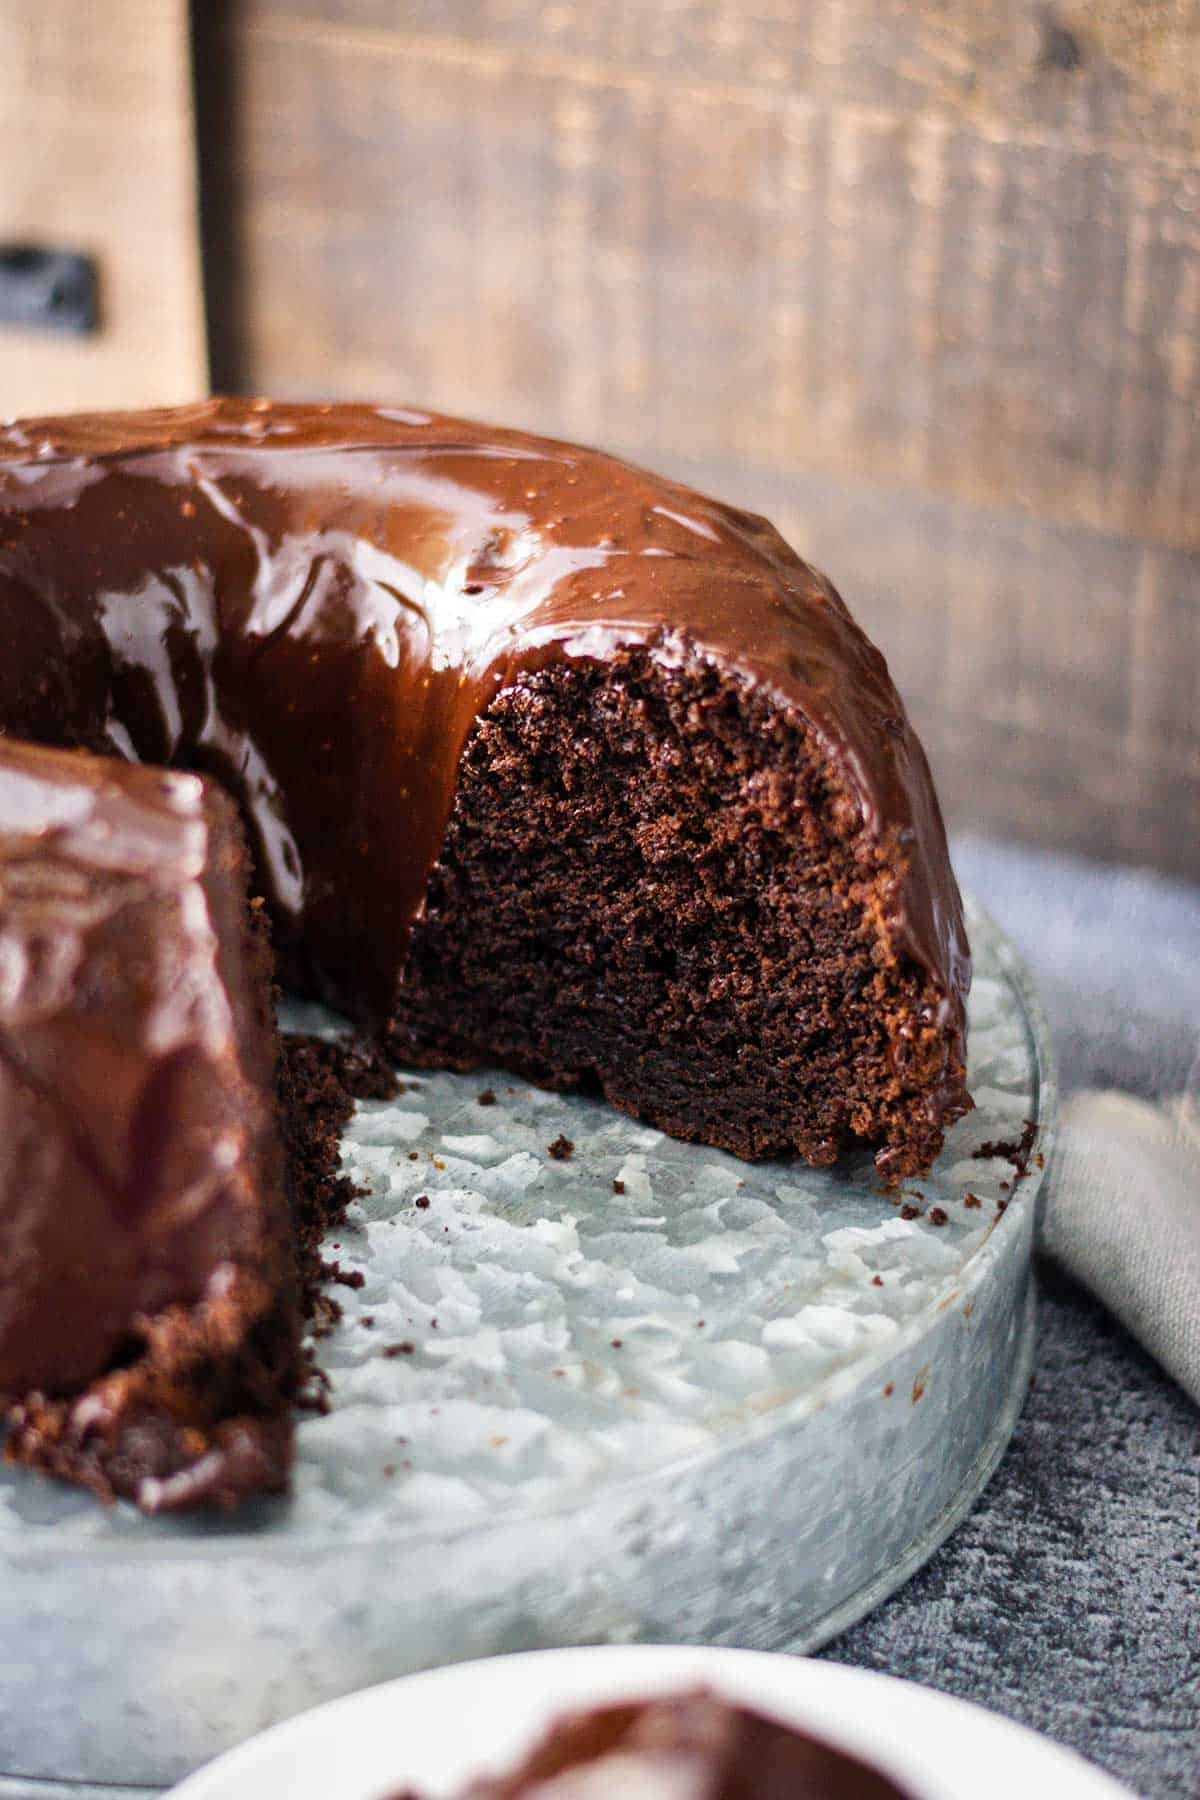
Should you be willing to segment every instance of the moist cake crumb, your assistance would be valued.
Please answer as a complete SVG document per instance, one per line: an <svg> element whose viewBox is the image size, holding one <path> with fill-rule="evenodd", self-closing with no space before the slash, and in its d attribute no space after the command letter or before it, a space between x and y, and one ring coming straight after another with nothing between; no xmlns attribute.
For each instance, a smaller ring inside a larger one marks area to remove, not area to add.
<svg viewBox="0 0 1200 1800"><path fill-rule="evenodd" d="M973 1158L979 1160L1002 1159L1010 1161L1017 1172L1017 1180L1023 1179L1027 1174L1030 1157L1037 1130L1036 1120L1025 1120L1020 1138L1009 1141L1005 1140L985 1141L972 1153Z"/></svg>
<svg viewBox="0 0 1200 1800"><path fill-rule="evenodd" d="M455 800L387 1034L397 1063L484 1071L502 1061L549 1088L601 1090L609 1102L680 1139L703 1142L749 1159L796 1155L825 1166L856 1141L872 1145L881 1178L913 1176L933 1163L947 1124L967 1110L957 994L934 995L927 971L888 937L907 852L897 842L866 844L821 742L765 689L698 660L666 665L641 647L526 673L489 703L461 754Z"/></svg>
<svg viewBox="0 0 1200 1800"><path fill-rule="evenodd" d="M352 1290L359 1290L365 1287L366 1278L362 1271L345 1269L338 1261L333 1260L323 1263L323 1272L326 1279Z"/></svg>

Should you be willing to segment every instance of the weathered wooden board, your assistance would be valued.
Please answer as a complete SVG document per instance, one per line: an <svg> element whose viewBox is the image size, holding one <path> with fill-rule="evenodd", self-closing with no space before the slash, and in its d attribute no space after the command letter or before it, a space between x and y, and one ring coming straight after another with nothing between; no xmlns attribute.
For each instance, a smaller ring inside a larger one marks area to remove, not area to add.
<svg viewBox="0 0 1200 1800"><path fill-rule="evenodd" d="M1059 4L1030 4L1028 0L611 0L603 7L584 0L281 0L238 0L239 19L249 24L279 21L404 34L430 45L486 47L586 59L658 82L693 77L808 95L824 101L916 113L935 111L1004 138L1062 132L1105 149L1142 146L1190 157L1200 139L1195 97L1200 80L1200 23L1190 0L1068 0Z"/></svg>
<svg viewBox="0 0 1200 1800"><path fill-rule="evenodd" d="M38 0L0 5L0 129L5 147L0 192L0 241L88 252L99 264L101 321L99 333L85 338L0 326L0 411L7 414L159 403L193 397L207 388L207 367L199 248L188 10L186 0Z"/></svg>
<svg viewBox="0 0 1200 1800"><path fill-rule="evenodd" d="M290 371L306 375L328 329L373 373L380 364L502 400L517 391L568 426L669 448L681 440L717 456L747 448L766 462L913 482L1195 547L1200 535L1200 412L1195 405L1200 326L1200 161L1182 143L1181 109L1200 138L1200 102L1183 107L1173 60L1158 85L1109 63L1100 40L1074 37L1077 68L1044 67L1045 9L993 2L951 18L927 5L657 4L396 5L350 0L333 9L296 0L244 0L229 11L242 97L235 124L253 226L256 331L246 348L257 369L286 335ZM292 239L318 310L295 342L288 314L304 309L279 240ZM1189 6L1193 36L1176 33L1200 66L1200 9ZM1106 143L1104 97L1122 128ZM972 69L985 94L968 103Z"/></svg>
<svg viewBox="0 0 1200 1800"><path fill-rule="evenodd" d="M218 380L286 394L393 394L609 444L664 467L698 465L714 486L773 513L837 578L886 647L932 740L953 815L1200 871L1200 104L1200 0L1052 8L1025 0L611 0L224 0L199 10L204 167Z"/></svg>

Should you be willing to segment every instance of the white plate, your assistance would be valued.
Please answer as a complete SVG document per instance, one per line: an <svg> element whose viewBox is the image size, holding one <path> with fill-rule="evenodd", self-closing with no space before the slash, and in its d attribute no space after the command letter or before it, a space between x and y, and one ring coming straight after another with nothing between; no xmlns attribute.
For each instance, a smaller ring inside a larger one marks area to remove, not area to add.
<svg viewBox="0 0 1200 1800"><path fill-rule="evenodd" d="M1131 1800L1130 1792L1071 1752L1018 1725L961 1700L880 1674L817 1661L743 1650L647 1646L617 1646L535 1652L462 1664L399 1679L324 1706L267 1732L217 1760L174 1791L175 1800L380 1800L407 1784L440 1800L476 1774L508 1768L557 1717L570 1709L704 1685L735 1701L764 1710L876 1765L921 1800L1035 1800Z"/></svg>

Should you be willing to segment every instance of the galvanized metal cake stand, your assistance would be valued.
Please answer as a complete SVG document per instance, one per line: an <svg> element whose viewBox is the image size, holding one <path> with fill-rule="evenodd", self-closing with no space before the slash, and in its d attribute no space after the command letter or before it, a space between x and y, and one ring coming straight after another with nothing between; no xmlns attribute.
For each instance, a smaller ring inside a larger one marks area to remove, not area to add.
<svg viewBox="0 0 1200 1800"><path fill-rule="evenodd" d="M926 1559L978 1496L1008 1441L1026 1388L1034 1343L1029 1251L1056 1105L1046 1032L1022 965L989 920L972 908L971 1084L979 1109L955 1129L935 1172L899 1197L885 1193L868 1159L827 1172L758 1164L677 1143L590 1100L547 1094L502 1074L410 1077L398 1101L362 1105L345 1142L348 1167L371 1191L337 1239L336 1258L365 1283L342 1291L347 1317L320 1355L333 1381L332 1413L302 1424L295 1496L226 1522L150 1522L13 1472L0 1477L0 1795L155 1790L271 1722L356 1687L440 1662L542 1645L651 1639L812 1650L877 1604ZM1038 1131L1027 1178L981 1145L1018 1139L1028 1118ZM327 1017L296 1007L291 1022L329 1026Z"/></svg>

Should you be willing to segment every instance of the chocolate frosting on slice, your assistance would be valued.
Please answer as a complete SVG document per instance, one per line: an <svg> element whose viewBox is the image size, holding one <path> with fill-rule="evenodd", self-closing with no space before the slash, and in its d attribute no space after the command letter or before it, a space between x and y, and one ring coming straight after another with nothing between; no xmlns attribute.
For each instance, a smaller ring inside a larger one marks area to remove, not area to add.
<svg viewBox="0 0 1200 1800"><path fill-rule="evenodd" d="M927 764L885 666L827 581L801 561L766 522L594 451L407 409L215 400L177 410L18 421L0 434L0 729L213 771L237 794L253 831L260 878L281 934L325 996L378 1023L386 1019L452 807L459 758L474 721L498 691L525 670L639 643L664 660L705 657L795 709L819 736L865 830L904 860L889 924L894 945L930 974L939 1023L961 1033L970 966L959 901Z"/></svg>
<svg viewBox="0 0 1200 1800"><path fill-rule="evenodd" d="M204 1302L214 1314L243 1289L242 1310L264 1311L287 1271L286 1221L275 1137L272 1046L250 978L240 830L231 802L190 773L115 767L112 761L0 740L0 1273L0 1395L69 1392L111 1362L135 1327L173 1306Z"/></svg>

